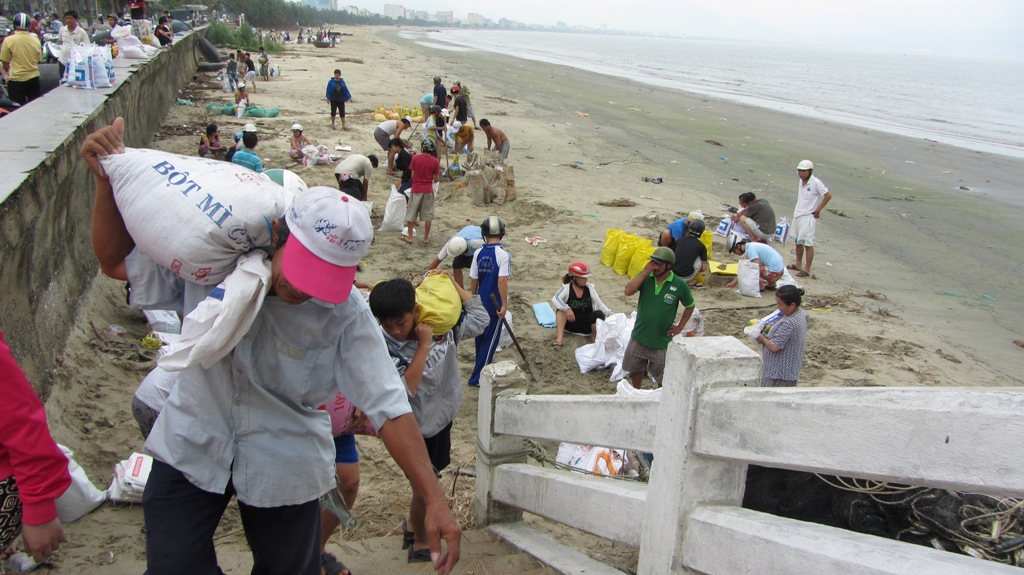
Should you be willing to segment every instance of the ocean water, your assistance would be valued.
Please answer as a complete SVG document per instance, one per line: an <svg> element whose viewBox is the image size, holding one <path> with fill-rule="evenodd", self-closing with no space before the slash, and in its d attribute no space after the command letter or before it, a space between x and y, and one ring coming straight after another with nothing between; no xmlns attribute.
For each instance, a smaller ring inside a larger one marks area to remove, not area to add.
<svg viewBox="0 0 1024 575"><path fill-rule="evenodd" d="M964 148L1024 158L1024 60L991 60L947 57L923 53L885 53L778 44L729 41L515 31L447 30L427 33L404 33L428 47L457 50L476 49L562 65L631 79L653 85L730 100L770 109L941 142Z"/></svg>

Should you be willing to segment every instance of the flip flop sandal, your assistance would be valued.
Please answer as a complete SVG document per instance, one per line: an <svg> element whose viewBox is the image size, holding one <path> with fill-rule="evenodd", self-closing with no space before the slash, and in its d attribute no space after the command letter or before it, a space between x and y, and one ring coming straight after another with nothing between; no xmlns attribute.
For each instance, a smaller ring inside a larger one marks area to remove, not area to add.
<svg viewBox="0 0 1024 575"><path fill-rule="evenodd" d="M426 549L416 550L410 547L408 551L408 555L407 564L417 563L430 562L432 561L430 550Z"/></svg>
<svg viewBox="0 0 1024 575"><path fill-rule="evenodd" d="M560 342L556 341L552 343L552 346L557 347L561 347L563 346L563 342Z"/></svg>
<svg viewBox="0 0 1024 575"><path fill-rule="evenodd" d="M405 519L403 519L402 529L403 531L403 539L402 550L411 549L413 545L415 540L414 533L407 529L407 524Z"/></svg>
<svg viewBox="0 0 1024 575"><path fill-rule="evenodd" d="M802 278L810 277L810 274L807 272L802 270L798 270L795 275Z"/></svg>
<svg viewBox="0 0 1024 575"><path fill-rule="evenodd" d="M795 271L802 271L794 264L788 264L786 267L787 269Z"/></svg>
<svg viewBox="0 0 1024 575"><path fill-rule="evenodd" d="M348 570L342 562L338 561L336 557L331 553L323 552L321 555L321 562L324 574L327 575L343 575L346 571L350 575L354 575Z"/></svg>

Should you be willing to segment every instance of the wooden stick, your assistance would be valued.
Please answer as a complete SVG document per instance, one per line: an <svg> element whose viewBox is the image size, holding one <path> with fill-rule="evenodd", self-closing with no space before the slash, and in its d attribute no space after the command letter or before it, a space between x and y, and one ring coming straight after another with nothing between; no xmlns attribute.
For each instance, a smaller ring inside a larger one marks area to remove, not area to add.
<svg viewBox="0 0 1024 575"><path fill-rule="evenodd" d="M521 347L518 341L506 319L503 316L501 319L504 327L508 332L516 348L524 361L524 366L527 373L531 379L534 379L530 365L526 355L524 351ZM501 308L495 295L491 292L490 297L492 302L496 310Z"/></svg>

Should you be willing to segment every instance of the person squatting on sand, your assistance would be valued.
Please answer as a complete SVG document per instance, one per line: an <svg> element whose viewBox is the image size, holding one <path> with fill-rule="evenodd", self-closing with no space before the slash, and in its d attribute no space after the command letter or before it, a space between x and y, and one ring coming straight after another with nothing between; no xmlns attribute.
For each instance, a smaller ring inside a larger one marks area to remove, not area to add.
<svg viewBox="0 0 1024 575"><path fill-rule="evenodd" d="M759 288L761 292L767 289L775 289L776 283L782 276L785 269L784 258L774 248L764 243L752 243L737 234L731 234L727 239L726 246L728 252L757 263L759 267ZM739 281L738 277L728 283L725 288L730 289L735 288Z"/></svg>
<svg viewBox="0 0 1024 575"><path fill-rule="evenodd" d="M668 247L662 246L655 249L648 262L640 273L626 284L624 292L627 297L639 292L635 323L623 358L622 369L630 373L630 381L634 388L640 389L643 381L645 370L655 379L660 388L662 382L667 348L673 337L683 332L686 324L695 309L695 301L685 281L675 275L672 269L675 259L674 253ZM673 324L680 302L685 309L678 323Z"/></svg>
<svg viewBox="0 0 1024 575"><path fill-rule="evenodd" d="M738 223L753 242L767 242L771 240L774 234L776 226L776 219L774 211L766 200L756 198L755 194L751 192L745 192L738 197L740 208L736 213L729 216L733 221Z"/></svg>
<svg viewBox="0 0 1024 575"><path fill-rule="evenodd" d="M303 128L301 124L296 123L291 126L292 135L289 140L289 156L297 163L302 164L304 156L303 149L307 146L315 145L303 132Z"/></svg>
<svg viewBox="0 0 1024 575"><path fill-rule="evenodd" d="M761 387L787 387L796 386L803 364L807 327L807 318L801 307L803 290L793 285L786 285L779 288L775 295L777 308L783 314L782 318L772 324L767 333L759 335L755 341L761 345L763 356L761 379Z"/></svg>
<svg viewBox="0 0 1024 575"><path fill-rule="evenodd" d="M584 262L578 261L570 264L567 272L562 279L563 284L551 299L556 311L556 339L552 344L560 348L563 344L563 335L565 331L581 335L589 335L590 343L596 340L596 321L605 318L613 312L600 299L596 287L587 281L593 274Z"/></svg>
<svg viewBox="0 0 1024 575"><path fill-rule="evenodd" d="M674 253L675 257L675 262L673 266L673 272L687 283L692 288L697 282L698 273L705 272L709 269L707 247L700 239L705 230L705 222L700 219L695 219L686 226L686 232L682 237L675 241Z"/></svg>
<svg viewBox="0 0 1024 575"><path fill-rule="evenodd" d="M218 572L213 534L232 495L236 497L253 558L253 573L317 575L321 572L319 497L334 487L335 473L328 413L314 408L343 393L366 414L417 494L426 501L426 536L438 573L450 573L460 555L461 528L451 515L425 449L403 385L388 354L381 332L362 296L351 297L357 264L368 248L373 235L368 213L362 204L329 188L314 188L295 197L283 220L272 220L275 250L272 256L270 290L251 327L232 351L206 369L198 364L182 371L144 447L155 459L143 499L149 575ZM94 245L104 273L126 281L126 259L135 247L115 202L112 187L99 162L99 157L123 151L124 120L118 117L113 124L88 136L81 152L96 180L93 220ZM327 223L334 232L330 237L318 232ZM447 541L447 553L442 554L441 539ZM134 292L148 287L133 285ZM261 424L273 420L273 428Z"/></svg>
<svg viewBox="0 0 1024 575"><path fill-rule="evenodd" d="M477 336L485 330L489 317L478 296L472 296L450 277L446 276L458 293L464 315L452 330L434 336L433 326L419 320L421 311L416 299L416 288L407 279L393 279L379 283L370 292L368 303L384 334L387 347L406 385L410 405L417 421L435 473L441 473L451 462L451 428L462 401L461 379L456 344L464 339ZM424 528L425 501L415 492L410 503L405 532L411 533L413 541L408 548L408 563L429 562L430 554ZM437 269L427 275L445 274Z"/></svg>
<svg viewBox="0 0 1024 575"><path fill-rule="evenodd" d="M829 190L820 179L813 175L814 164L808 160L803 160L798 165L799 182L798 187L798 197L794 212L792 229L796 246L796 263L788 266L790 270L795 270L798 277L809 277L814 254L815 234L817 221L820 217L821 213L832 197ZM806 253L806 266L802 268L805 251Z"/></svg>

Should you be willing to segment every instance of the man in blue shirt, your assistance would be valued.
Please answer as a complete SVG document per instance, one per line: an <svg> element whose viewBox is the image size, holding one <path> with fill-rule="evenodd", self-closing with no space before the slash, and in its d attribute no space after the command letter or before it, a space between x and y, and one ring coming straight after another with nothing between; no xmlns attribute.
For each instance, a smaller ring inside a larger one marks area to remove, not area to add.
<svg viewBox="0 0 1024 575"><path fill-rule="evenodd" d="M480 227L485 243L473 256L470 272L472 294L479 294L482 302L490 317L490 321L482 334L476 337L476 362L472 373L467 384L478 388L481 369L491 362L500 338L502 321L507 310L508 294L508 280L511 274L511 256L503 248L500 243L505 231L505 223L496 216L490 216ZM497 309L491 298L492 295L497 298Z"/></svg>
<svg viewBox="0 0 1024 575"><path fill-rule="evenodd" d="M231 159L232 163L246 167L258 173L262 173L264 170L261 160L257 154L253 151L258 143L258 135L254 132L244 132L242 136L242 140L244 148L236 152Z"/></svg>

